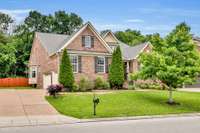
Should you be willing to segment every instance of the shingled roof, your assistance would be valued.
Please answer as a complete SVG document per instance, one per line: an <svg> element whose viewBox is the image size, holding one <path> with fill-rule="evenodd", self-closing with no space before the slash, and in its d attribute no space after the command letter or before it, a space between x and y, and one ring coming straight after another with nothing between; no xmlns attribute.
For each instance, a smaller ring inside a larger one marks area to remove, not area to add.
<svg viewBox="0 0 200 133"><path fill-rule="evenodd" d="M109 32L114 36L117 41L117 42L116 44L120 46L122 53L122 55L123 59L128 60L136 59L137 57L148 44L149 46L149 42L142 43L135 46L131 46L122 42L118 40L112 32L111 30L106 30L102 32L101 31L101 35L104 39Z"/></svg>
<svg viewBox="0 0 200 133"><path fill-rule="evenodd" d="M55 53L63 47L78 31L87 24L87 23L85 24L72 34L70 35L56 34L50 33L46 33L36 32L36 35L40 41L42 46L45 48L49 55L51 55ZM117 45L119 45L122 51L122 53L123 59L128 60L136 59L137 57L140 53L149 43L145 43L139 44L135 46L130 46L122 42L117 39ZM103 37L105 37L105 36L108 32L112 32L109 30L108 30L100 35Z"/></svg>
<svg viewBox="0 0 200 133"><path fill-rule="evenodd" d="M198 41L200 42L200 37L196 36L193 36L193 40Z"/></svg>
<svg viewBox="0 0 200 133"><path fill-rule="evenodd" d="M45 48L49 55L50 54L55 53L59 48L63 46L63 42L69 39L71 37L68 35L55 34L49 33L44 33L36 32L36 35L40 41L42 46Z"/></svg>
<svg viewBox="0 0 200 133"><path fill-rule="evenodd" d="M87 22L70 35L57 34L47 33L36 32L36 35L40 41L42 46L45 48L50 56L59 51L63 49L63 47L72 40L73 40L74 37L79 34L79 32L85 28L85 27L90 26L91 28L97 36L98 37L100 38L104 45L108 50L110 52L112 52L111 48L108 45L96 30L92 25L90 22Z"/></svg>
<svg viewBox="0 0 200 133"><path fill-rule="evenodd" d="M138 58L137 57L143 50L148 44L149 46L149 43L147 42L143 43L142 43L135 46L121 47L122 53L122 55L125 60L130 60Z"/></svg>

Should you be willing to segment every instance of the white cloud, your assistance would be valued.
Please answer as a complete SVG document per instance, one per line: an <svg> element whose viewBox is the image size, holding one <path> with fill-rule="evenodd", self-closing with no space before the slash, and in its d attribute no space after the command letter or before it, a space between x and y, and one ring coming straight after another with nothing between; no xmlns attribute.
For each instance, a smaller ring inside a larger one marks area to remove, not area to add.
<svg viewBox="0 0 200 133"><path fill-rule="evenodd" d="M2 12L10 15L16 22L16 23L20 23L22 20L23 22L23 20L26 16L31 10L32 9L16 9L12 10L6 9L0 9L0 12Z"/></svg>
<svg viewBox="0 0 200 133"><path fill-rule="evenodd" d="M94 24L97 29L101 31L102 30L110 29L114 31L127 29L129 27L127 25L119 24Z"/></svg>
<svg viewBox="0 0 200 133"><path fill-rule="evenodd" d="M127 19L129 20L125 20L125 22L134 23L143 23L145 21L141 19Z"/></svg>

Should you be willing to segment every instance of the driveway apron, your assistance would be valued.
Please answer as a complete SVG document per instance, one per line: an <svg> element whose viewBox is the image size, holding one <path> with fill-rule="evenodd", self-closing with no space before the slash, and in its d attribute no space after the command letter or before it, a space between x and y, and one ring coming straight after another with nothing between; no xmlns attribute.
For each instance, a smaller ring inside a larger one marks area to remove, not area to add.
<svg viewBox="0 0 200 133"><path fill-rule="evenodd" d="M23 116L42 115L54 115L58 114L57 111L44 99L45 94L44 90L6 90L2 89L1 91L0 89L0 117L17 116Z"/></svg>

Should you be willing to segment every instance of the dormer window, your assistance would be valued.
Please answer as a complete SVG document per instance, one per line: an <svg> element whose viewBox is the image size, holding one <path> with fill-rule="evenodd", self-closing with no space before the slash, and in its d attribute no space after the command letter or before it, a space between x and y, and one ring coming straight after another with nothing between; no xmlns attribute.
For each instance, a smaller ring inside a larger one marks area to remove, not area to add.
<svg viewBox="0 0 200 133"><path fill-rule="evenodd" d="M86 48L92 48L94 45L94 37L89 35L84 35L86 36L82 36L82 46L84 46Z"/></svg>

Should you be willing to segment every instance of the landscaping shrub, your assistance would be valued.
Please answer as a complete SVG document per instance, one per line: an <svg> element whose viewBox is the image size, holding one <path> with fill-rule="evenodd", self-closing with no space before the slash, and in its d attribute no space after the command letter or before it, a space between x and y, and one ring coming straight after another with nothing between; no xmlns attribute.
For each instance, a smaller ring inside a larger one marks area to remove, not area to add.
<svg viewBox="0 0 200 133"><path fill-rule="evenodd" d="M159 82L147 81L138 81L135 83L135 87L137 88L144 89L152 89L161 90L165 90L169 88L165 85Z"/></svg>
<svg viewBox="0 0 200 133"><path fill-rule="evenodd" d="M109 83L102 78L101 77L97 77L95 80L95 84L94 82L95 86L94 84L95 87L93 88L98 89L109 89L110 88Z"/></svg>
<svg viewBox="0 0 200 133"><path fill-rule="evenodd" d="M73 93L74 92L78 92L79 91L79 87L78 84L74 83L74 84L72 88Z"/></svg>
<svg viewBox="0 0 200 133"><path fill-rule="evenodd" d="M67 53L67 51L68 50L64 49L61 60L60 68L58 69L60 69L59 72L59 81L65 88L65 90L70 91L72 90L74 82L74 77L72 69L72 67L69 56Z"/></svg>
<svg viewBox="0 0 200 133"><path fill-rule="evenodd" d="M87 78L82 77L80 81L79 82L79 90L84 92L87 91L92 91L90 90L94 89L94 84L91 80L90 82Z"/></svg>
<svg viewBox="0 0 200 133"><path fill-rule="evenodd" d="M118 89L122 88L124 81L124 64L123 64L121 51L119 45L114 51L112 57L112 62L109 68L109 81L111 88L116 88Z"/></svg>
<svg viewBox="0 0 200 133"><path fill-rule="evenodd" d="M128 85L128 90L135 90L135 85Z"/></svg>
<svg viewBox="0 0 200 133"><path fill-rule="evenodd" d="M56 85L52 85L48 86L47 90L50 96L56 97L57 93L61 92L63 88L63 85L54 84Z"/></svg>

